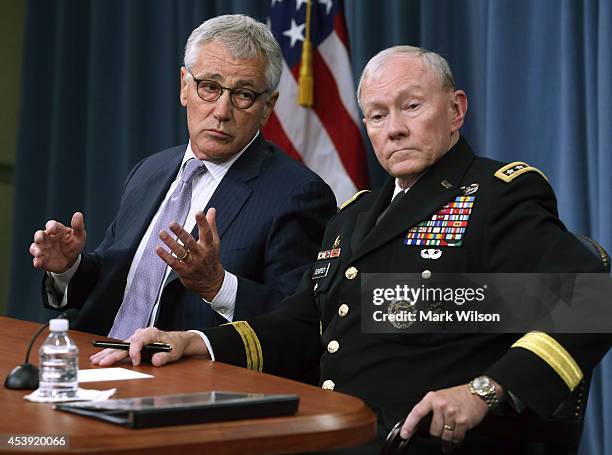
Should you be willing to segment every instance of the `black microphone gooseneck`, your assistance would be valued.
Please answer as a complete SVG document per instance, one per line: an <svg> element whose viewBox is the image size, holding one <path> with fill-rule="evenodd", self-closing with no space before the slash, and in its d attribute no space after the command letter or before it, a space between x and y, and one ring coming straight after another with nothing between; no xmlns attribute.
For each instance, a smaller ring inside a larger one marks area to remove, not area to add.
<svg viewBox="0 0 612 455"><path fill-rule="evenodd" d="M39 369L34 365L29 363L29 359L30 353L35 341L38 337L48 326L50 322L47 322L34 334L29 345L25 358L25 363L14 368L5 379L4 386L8 389L34 389L38 388L38 383ZM57 316L56 318L61 318L68 319L69 323L74 322L79 312L75 309L68 309Z"/></svg>

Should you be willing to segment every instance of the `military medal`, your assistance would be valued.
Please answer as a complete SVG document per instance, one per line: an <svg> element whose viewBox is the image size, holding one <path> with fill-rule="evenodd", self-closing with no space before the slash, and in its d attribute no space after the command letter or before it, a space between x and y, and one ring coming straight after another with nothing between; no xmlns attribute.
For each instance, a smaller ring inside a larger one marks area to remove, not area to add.
<svg viewBox="0 0 612 455"><path fill-rule="evenodd" d="M332 248L333 249L321 251L317 254L317 261L341 257L340 256L341 252L341 248L339 248L340 242L340 235L338 235L334 241ZM321 264L315 264L312 279L314 280L326 277L328 274L331 264L331 262ZM318 282L313 289L316 291L318 287Z"/></svg>
<svg viewBox="0 0 612 455"><path fill-rule="evenodd" d="M340 242L340 235L338 235L334 241L332 248L332 249L328 250L320 251L317 256L317 260L321 260L339 257L341 252L341 248L339 248Z"/></svg>
<svg viewBox="0 0 612 455"><path fill-rule="evenodd" d="M335 248L333 249L319 252L317 256L317 260L322 260L326 259L339 257L341 252L341 248Z"/></svg>
<svg viewBox="0 0 612 455"><path fill-rule="evenodd" d="M461 195L456 197L453 201L446 204L437 211L428 219L420 222L411 228L407 233L403 243L406 245L429 246L442 246L457 247L462 245L463 236L466 230L475 199L475 196L465 195ZM478 188L470 184L469 191L475 192Z"/></svg>

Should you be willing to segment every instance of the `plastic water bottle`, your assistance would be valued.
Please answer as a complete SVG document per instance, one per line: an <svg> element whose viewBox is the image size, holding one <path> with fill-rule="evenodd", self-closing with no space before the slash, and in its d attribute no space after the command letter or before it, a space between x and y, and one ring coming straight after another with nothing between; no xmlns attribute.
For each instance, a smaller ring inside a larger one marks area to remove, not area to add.
<svg viewBox="0 0 612 455"><path fill-rule="evenodd" d="M50 333L39 351L40 360L39 377L39 392L41 397L60 398L70 398L76 395L78 388L77 374L78 370L78 357L79 351L75 343L67 334L69 324L67 319L51 319L49 325Z"/></svg>

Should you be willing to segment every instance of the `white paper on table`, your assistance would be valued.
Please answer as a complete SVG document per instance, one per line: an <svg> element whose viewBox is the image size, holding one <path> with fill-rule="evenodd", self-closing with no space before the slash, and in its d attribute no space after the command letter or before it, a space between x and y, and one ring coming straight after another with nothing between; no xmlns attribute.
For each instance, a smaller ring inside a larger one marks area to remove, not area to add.
<svg viewBox="0 0 612 455"><path fill-rule="evenodd" d="M78 370L78 381L79 383L102 381L124 380L135 379L153 378L155 376L123 368L96 368L94 369L88 369Z"/></svg>

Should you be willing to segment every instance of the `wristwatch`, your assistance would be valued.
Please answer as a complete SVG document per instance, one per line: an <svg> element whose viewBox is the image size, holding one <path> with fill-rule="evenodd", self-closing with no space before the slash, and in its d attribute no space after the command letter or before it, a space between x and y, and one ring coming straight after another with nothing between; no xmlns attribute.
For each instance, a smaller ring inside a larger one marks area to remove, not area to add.
<svg viewBox="0 0 612 455"><path fill-rule="evenodd" d="M496 393L495 387L492 380L486 376L479 376L470 381L468 385L469 391L471 394L476 395L485 401L490 411L495 408L499 405Z"/></svg>

